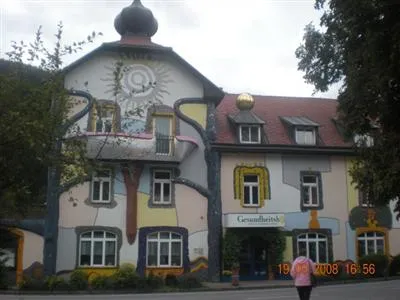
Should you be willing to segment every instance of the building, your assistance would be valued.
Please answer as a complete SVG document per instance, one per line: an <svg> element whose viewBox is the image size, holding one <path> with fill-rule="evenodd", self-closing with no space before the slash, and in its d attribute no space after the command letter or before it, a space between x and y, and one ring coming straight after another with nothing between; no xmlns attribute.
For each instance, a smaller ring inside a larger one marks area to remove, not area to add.
<svg viewBox="0 0 400 300"><path fill-rule="evenodd" d="M89 175L86 182L78 185L67 181L51 185L57 189L54 199L47 203L47 220L3 221L12 230L14 238L8 250L11 256L15 254L17 280L22 279L22 273L33 274L44 264L47 273L66 274L79 267L91 274L112 273L123 263L134 264L141 275L151 272L161 275L189 272L217 281L223 267L221 263L221 237L226 228L240 228L250 237L258 230L270 235L276 227L285 232L286 247L282 249L284 261L291 261L300 247L307 247L310 256L321 262L350 259L354 261L358 256L371 251L398 254L400 247L397 236L399 225L388 208L366 208L347 174L354 154L351 143L344 140L334 119L337 104L335 100L271 97L226 94L171 49L151 42L151 37L157 32L158 24L151 11L136 0L116 17L114 25L121 37L119 41L106 43L65 68L65 87L70 90L73 103L69 116L79 128L79 138L87 139L87 155L97 163L98 169ZM266 254L268 247L256 237L244 241L241 262L242 277L252 279L266 278L273 267ZM114 88L115 69L121 69L118 93Z"/></svg>
<svg viewBox="0 0 400 300"><path fill-rule="evenodd" d="M337 105L337 100L329 99L276 97L242 95L226 95L217 109L217 141L214 146L221 154L221 195L224 231L233 228L242 235L242 248L240 256L241 278L265 278L272 265L268 261L268 241L263 240L262 234L278 227L284 231L286 248L283 252L283 262L290 262L296 257L300 248L306 249L309 256L318 263L330 263L349 260L356 262L359 257L366 254L381 253L396 255L400 252L399 240L400 236L399 224L393 214L393 207L371 207L366 199L354 186L348 172L355 154L353 146L354 142L345 138L335 117Z"/></svg>

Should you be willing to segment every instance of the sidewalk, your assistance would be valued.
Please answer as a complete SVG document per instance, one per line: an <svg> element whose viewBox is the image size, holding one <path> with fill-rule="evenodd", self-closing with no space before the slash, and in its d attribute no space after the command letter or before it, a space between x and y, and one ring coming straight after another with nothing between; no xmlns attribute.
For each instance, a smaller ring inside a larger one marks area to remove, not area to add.
<svg viewBox="0 0 400 300"><path fill-rule="evenodd" d="M269 289L278 288L293 287L293 280L265 280L263 281L243 281L239 282L239 286L234 286L229 282L203 282L204 287L213 290L226 290L261 289Z"/></svg>

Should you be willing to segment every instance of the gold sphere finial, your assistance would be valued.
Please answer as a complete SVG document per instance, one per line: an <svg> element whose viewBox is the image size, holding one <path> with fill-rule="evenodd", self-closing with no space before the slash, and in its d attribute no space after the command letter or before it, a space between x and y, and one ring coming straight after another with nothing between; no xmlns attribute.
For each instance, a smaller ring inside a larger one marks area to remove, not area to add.
<svg viewBox="0 0 400 300"><path fill-rule="evenodd" d="M239 95L236 100L236 105L239 110L250 110L253 108L254 104L254 99L250 94L246 93L243 93Z"/></svg>

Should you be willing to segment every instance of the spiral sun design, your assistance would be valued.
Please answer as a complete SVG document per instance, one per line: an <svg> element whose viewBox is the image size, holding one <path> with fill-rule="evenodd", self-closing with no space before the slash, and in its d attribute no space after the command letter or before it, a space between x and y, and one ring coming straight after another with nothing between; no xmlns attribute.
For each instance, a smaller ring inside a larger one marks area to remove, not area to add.
<svg viewBox="0 0 400 300"><path fill-rule="evenodd" d="M170 69L166 65L159 61L152 60L146 57L134 57L126 57L122 71L120 103L121 108L126 111L131 111L138 107L145 108L153 104L162 104L165 96L170 94L168 90L168 84L174 81L170 77ZM107 68L111 71L104 80L113 82L115 76L112 68Z"/></svg>

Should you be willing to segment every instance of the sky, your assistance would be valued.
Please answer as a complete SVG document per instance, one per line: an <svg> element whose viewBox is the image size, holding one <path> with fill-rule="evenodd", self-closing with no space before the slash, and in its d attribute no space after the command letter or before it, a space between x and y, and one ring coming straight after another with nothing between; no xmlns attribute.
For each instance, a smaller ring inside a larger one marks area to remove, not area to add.
<svg viewBox="0 0 400 300"><path fill-rule="evenodd" d="M159 25L158 31L152 38L153 42L170 47L216 85L231 93L246 93L262 95L337 98L338 86L333 86L327 93L317 93L313 95L314 87L306 83L303 77L304 73L296 69L298 61L295 56L295 50L302 42L305 26L311 22L318 26L321 12L314 9L314 0L147 0L142 0L143 5L151 9ZM35 32L41 24L46 45L51 46L54 42L54 35L57 29L57 24L61 21L64 26L64 42L68 43L85 39L88 34L94 31L104 34L77 54L65 58L64 63L67 65L103 43L119 40L120 36L114 28L114 19L123 8L131 4L131 0L0 0L0 58L6 58L5 53L11 50L11 41L33 42Z"/></svg>

